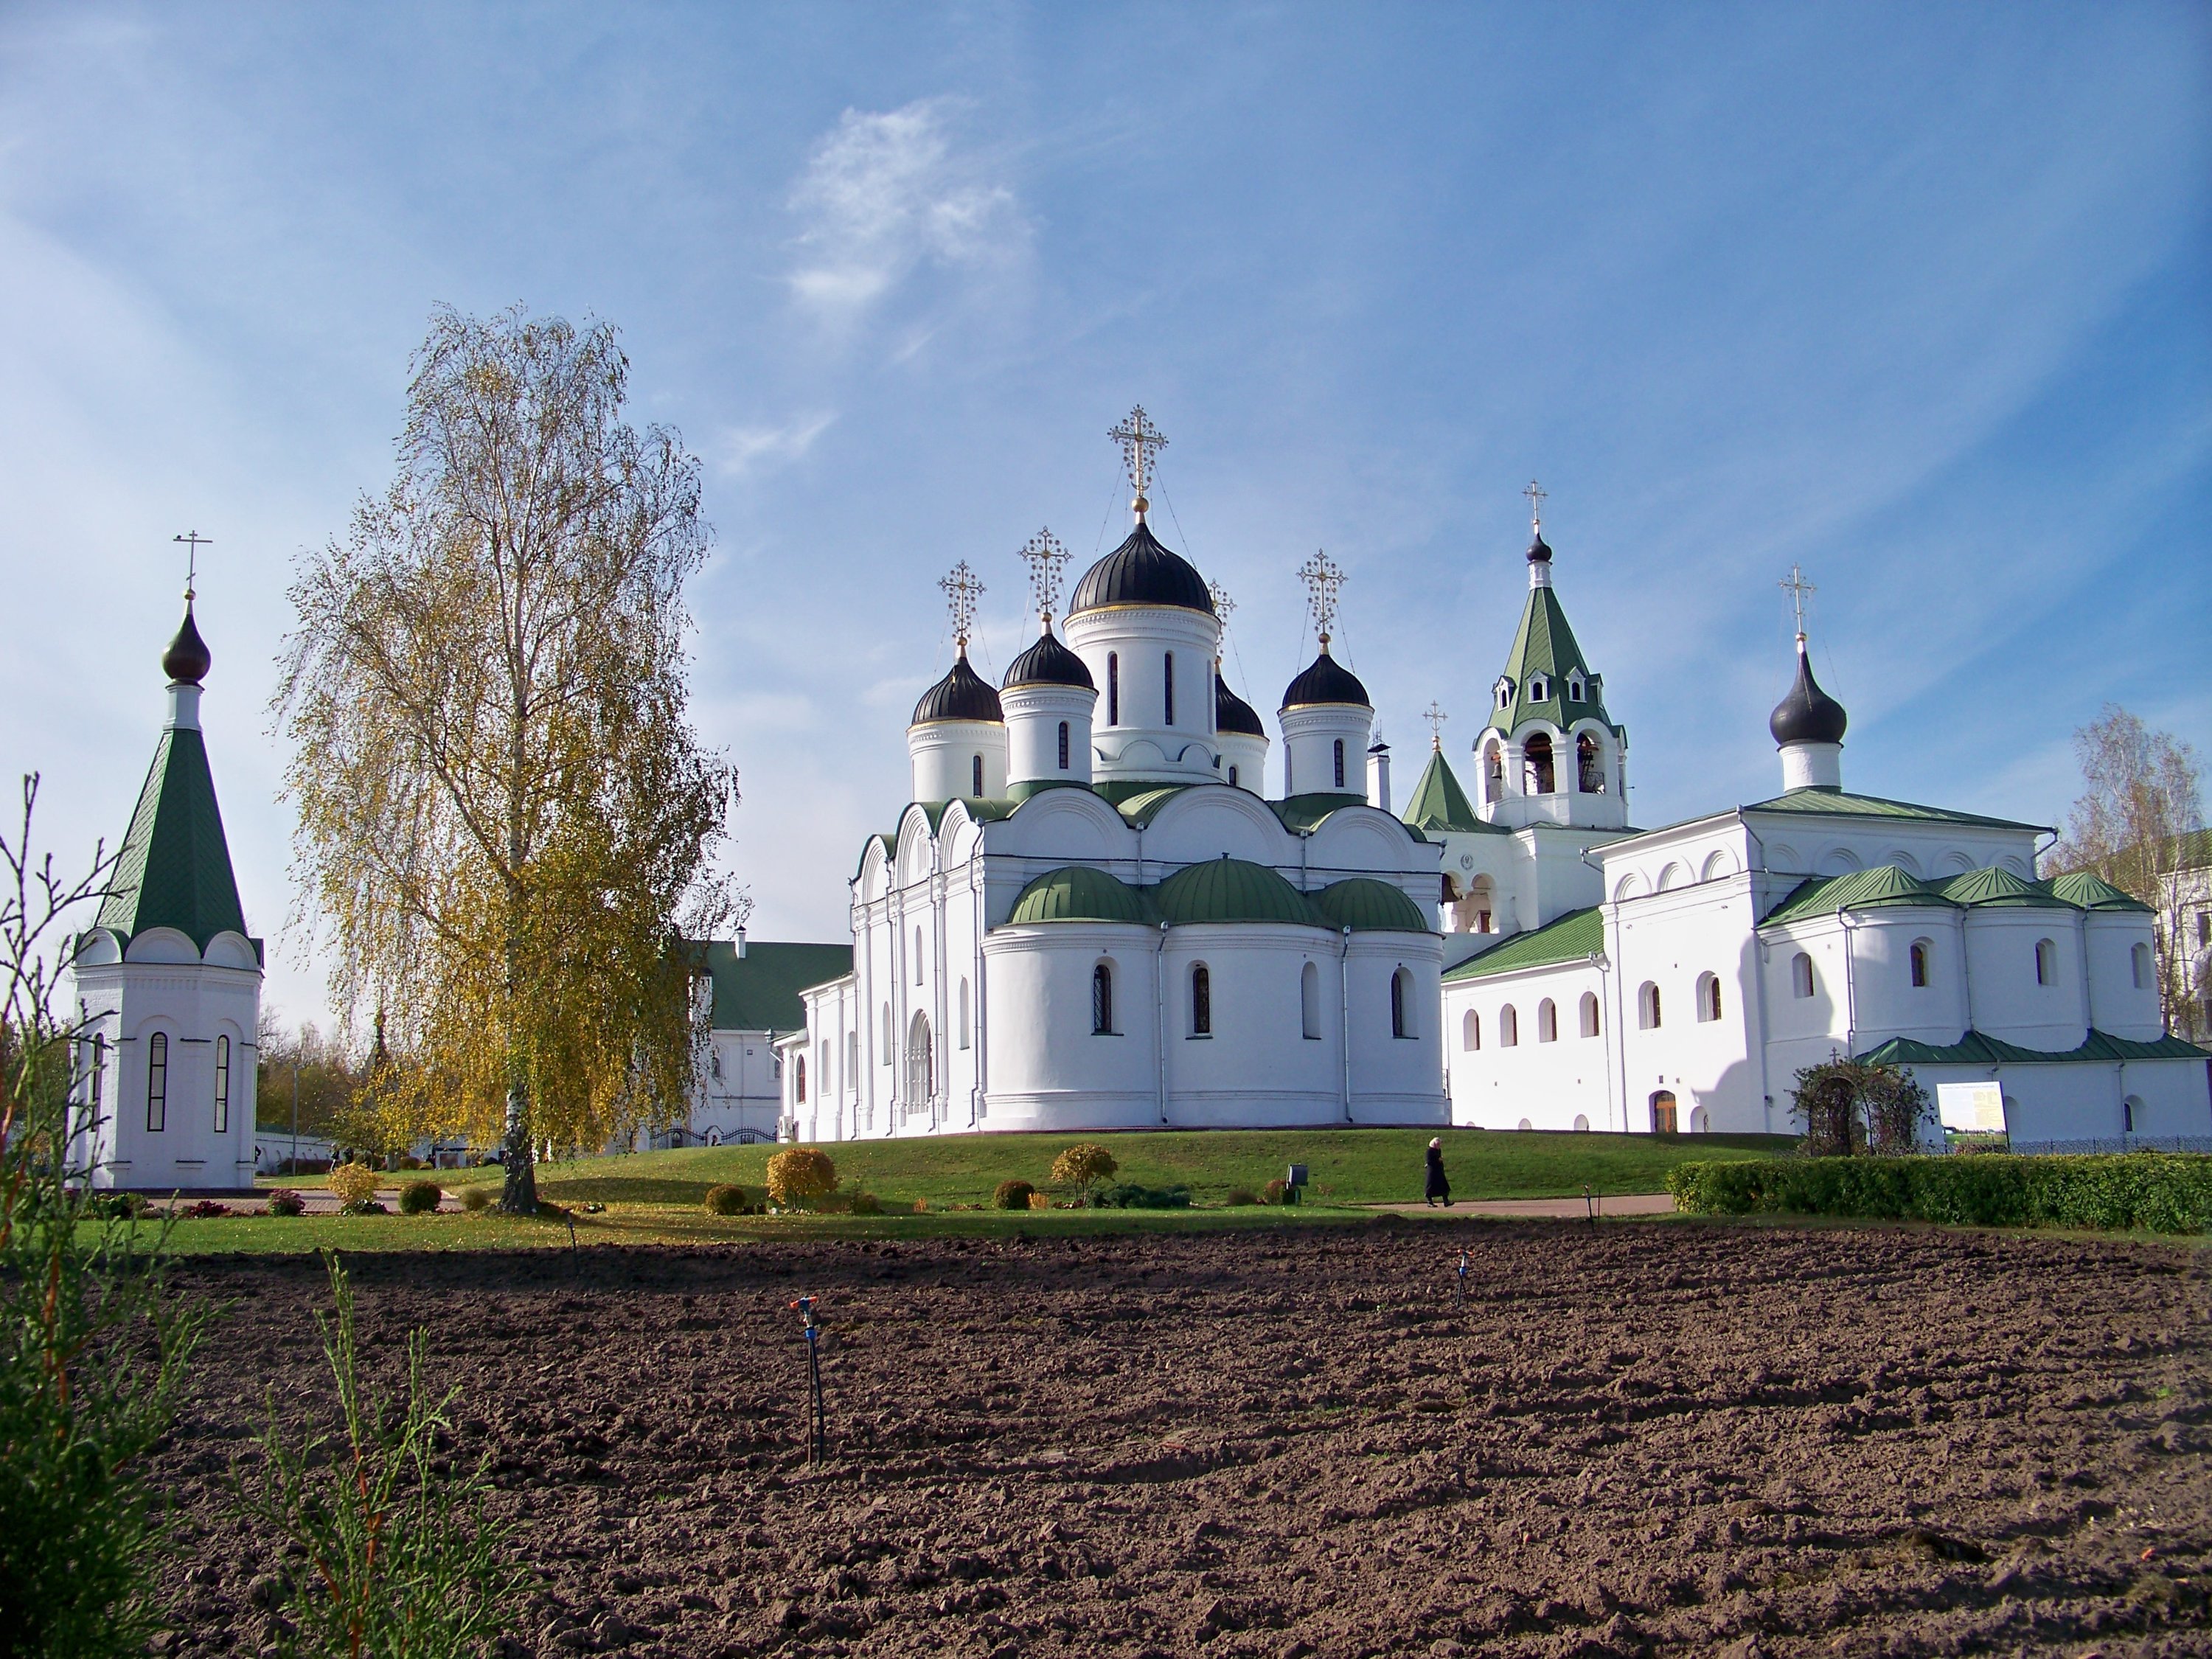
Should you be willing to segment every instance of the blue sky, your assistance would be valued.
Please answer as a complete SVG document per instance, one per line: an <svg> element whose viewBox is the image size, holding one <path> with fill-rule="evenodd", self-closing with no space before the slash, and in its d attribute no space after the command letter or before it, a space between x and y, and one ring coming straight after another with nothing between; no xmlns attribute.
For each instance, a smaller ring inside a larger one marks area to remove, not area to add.
<svg viewBox="0 0 2212 1659"><path fill-rule="evenodd" d="M966 557L988 582L978 663L1000 670L1029 633L1014 548L1048 524L1084 562L1127 522L1109 424L1140 400L1169 434L1158 527L1237 597L1229 673L1264 712L1312 650L1291 569L1317 545L1347 567L1340 648L1368 682L1409 785L1435 697L1461 771L1522 599L1526 481L1543 480L1560 594L1631 740L1632 813L1647 824L1771 793L1779 773L1763 723L1790 672L1783 574L1805 566L1820 678L1851 709L1846 781L1872 792L2057 823L2077 789L2068 734L2115 699L2211 752L2212 15L2197 6L13 6L0 15L0 560L15 624L0 659L0 774L43 770L47 836L64 852L121 832L160 722L159 654L177 613L177 531L212 535L200 615L216 659L204 714L250 921L272 939L270 1000L295 1018L322 1006L313 940L288 921L289 826L266 713L289 563L387 478L409 357L434 303L599 315L623 329L638 418L673 424L705 462L715 556L695 588L696 720L744 775L727 861L757 897L757 936L839 938L857 845L905 801L904 716L950 653L934 579Z"/></svg>

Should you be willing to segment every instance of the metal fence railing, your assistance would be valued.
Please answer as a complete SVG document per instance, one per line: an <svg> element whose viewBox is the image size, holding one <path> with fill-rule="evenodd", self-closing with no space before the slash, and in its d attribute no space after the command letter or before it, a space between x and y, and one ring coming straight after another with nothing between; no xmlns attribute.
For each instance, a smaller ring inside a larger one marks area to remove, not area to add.
<svg viewBox="0 0 2212 1659"><path fill-rule="evenodd" d="M2171 1136L2130 1135L2123 1137L2028 1141L2014 1139L2009 1143L2009 1151L2019 1155L2075 1155L2123 1153L2134 1152L2212 1152L2212 1136Z"/></svg>

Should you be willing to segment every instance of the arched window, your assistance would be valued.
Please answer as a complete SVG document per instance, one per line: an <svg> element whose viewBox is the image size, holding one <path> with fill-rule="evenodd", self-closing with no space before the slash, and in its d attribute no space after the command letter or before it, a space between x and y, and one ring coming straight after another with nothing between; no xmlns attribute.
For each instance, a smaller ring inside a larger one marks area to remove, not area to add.
<svg viewBox="0 0 2212 1659"><path fill-rule="evenodd" d="M227 1133L228 1128L231 1083L231 1038L227 1035L218 1035L215 1047L214 1132L219 1134Z"/></svg>
<svg viewBox="0 0 2212 1659"><path fill-rule="evenodd" d="M829 1040L825 1039L820 1042L818 1049L818 1062L817 1087L825 1091L832 1088L834 1082L831 1048Z"/></svg>
<svg viewBox="0 0 2212 1659"><path fill-rule="evenodd" d="M1390 1005L1393 1038L1413 1038L1415 1035L1412 1002L1412 976L1408 969L1400 966L1393 974L1390 982Z"/></svg>
<svg viewBox="0 0 2212 1659"><path fill-rule="evenodd" d="M971 795L981 799L984 793L984 762L981 753L972 757L971 769Z"/></svg>
<svg viewBox="0 0 2212 1659"><path fill-rule="evenodd" d="M1722 994L1720 981L1716 975L1707 972L1700 975L1696 988L1696 1017L1700 1023L1713 1023L1722 1018Z"/></svg>
<svg viewBox="0 0 2212 1659"><path fill-rule="evenodd" d="M1108 722L1109 726L1119 725L1118 653L1109 653L1107 666L1108 690Z"/></svg>
<svg viewBox="0 0 2212 1659"><path fill-rule="evenodd" d="M1462 1047L1464 1051L1475 1052L1480 1049L1480 1024L1478 1012L1470 1008L1464 1015L1462 1020Z"/></svg>
<svg viewBox="0 0 2212 1659"><path fill-rule="evenodd" d="M1512 1004L1507 1004L1501 1008L1498 1018L1499 1047L1509 1048L1518 1046L1517 1011Z"/></svg>
<svg viewBox="0 0 2212 1659"><path fill-rule="evenodd" d="M1510 708L1512 699L1513 684L1510 678L1502 677L1495 686L1496 706L1501 711Z"/></svg>
<svg viewBox="0 0 2212 1659"><path fill-rule="evenodd" d="M1656 1134L1674 1134L1677 1131L1676 1097L1671 1091L1661 1090L1651 1094L1650 1103L1651 1115L1651 1132Z"/></svg>
<svg viewBox="0 0 2212 1659"><path fill-rule="evenodd" d="M1929 962L1930 941L1923 939L1913 942L1909 950L1910 984L1913 988L1926 988L1929 983Z"/></svg>
<svg viewBox="0 0 2212 1659"><path fill-rule="evenodd" d="M1232 763L1228 769L1228 782L1232 787L1238 787L1238 767Z"/></svg>
<svg viewBox="0 0 2212 1659"><path fill-rule="evenodd" d="M923 950L923 934L921 927L915 927L913 936L913 956L912 965L913 982L918 986L923 982L924 959Z"/></svg>
<svg viewBox="0 0 2212 1659"><path fill-rule="evenodd" d="M1580 1030L1582 1036L1589 1038L1600 1036L1601 1027L1600 1001L1595 993L1584 993L1581 1000L1580 1007Z"/></svg>
<svg viewBox="0 0 2212 1659"><path fill-rule="evenodd" d="M1791 966L1793 995L1799 1000L1806 1000L1815 996L1816 981L1813 962L1808 954L1800 951L1793 957Z"/></svg>
<svg viewBox="0 0 2212 1659"><path fill-rule="evenodd" d="M167 1033L155 1032L149 1040L147 1128L149 1132L164 1132L166 1125L166 1103L167 1089L168 1039Z"/></svg>
<svg viewBox="0 0 2212 1659"><path fill-rule="evenodd" d="M1210 971L1205 963L1193 966L1190 977L1190 1034L1194 1036L1207 1036L1212 1034Z"/></svg>
<svg viewBox="0 0 2212 1659"><path fill-rule="evenodd" d="M807 1098L806 1085L807 1066L805 1056L802 1054L796 1057L794 1064L794 1099L799 1103L805 1103Z"/></svg>
<svg viewBox="0 0 2212 1659"><path fill-rule="evenodd" d="M1576 1132L1589 1132L1590 1126L1587 1115L1577 1114L1574 1119L1572 1127Z"/></svg>
<svg viewBox="0 0 2212 1659"><path fill-rule="evenodd" d="M1587 732L1577 738L1577 787L1580 793L1599 794L1606 793L1601 749L1595 737Z"/></svg>
<svg viewBox="0 0 2212 1659"><path fill-rule="evenodd" d="M1334 742L1334 787L1342 791L1346 787L1345 748L1343 740L1340 738Z"/></svg>
<svg viewBox="0 0 2212 1659"><path fill-rule="evenodd" d="M906 1105L909 1110L927 1108L934 1095L933 1040L927 1016L917 1012L910 1023L908 1042L908 1066Z"/></svg>
<svg viewBox="0 0 2212 1659"><path fill-rule="evenodd" d="M1557 1012L1554 1002L1548 998L1540 1001L1537 1012L1537 1040L1540 1044L1557 1041Z"/></svg>
<svg viewBox="0 0 2212 1659"><path fill-rule="evenodd" d="M1070 766L1070 724L1064 720L1058 723L1057 732L1057 763L1059 770L1066 771Z"/></svg>
<svg viewBox="0 0 2212 1659"><path fill-rule="evenodd" d="M1502 795L1504 774L1502 748L1493 742L1486 750L1483 780L1485 802L1495 803Z"/></svg>
<svg viewBox="0 0 2212 1659"><path fill-rule="evenodd" d="M2150 951L2148 945L2142 943L2136 943L2130 950L2131 981L2134 988L2142 989L2150 984L2152 979Z"/></svg>
<svg viewBox="0 0 2212 1659"><path fill-rule="evenodd" d="M957 1041L959 1048L964 1050L969 1048L971 1042L970 994L969 981L963 977L958 983L958 1008Z"/></svg>
<svg viewBox="0 0 2212 1659"><path fill-rule="evenodd" d="M2123 1133L2133 1134L2137 1132L2138 1120L2143 1103L2139 1097L2129 1096L2123 1100Z"/></svg>
<svg viewBox="0 0 2212 1659"><path fill-rule="evenodd" d="M2034 951L2034 962L2037 984L2047 987L2055 984L2057 976L2055 942L2047 938L2038 941Z"/></svg>
<svg viewBox="0 0 2212 1659"><path fill-rule="evenodd" d="M1523 743L1524 772L1524 793L1530 795L1547 795L1554 792L1555 778L1552 743L1547 733L1536 732L1530 735Z"/></svg>
<svg viewBox="0 0 2212 1659"><path fill-rule="evenodd" d="M1313 962L1308 962L1303 967L1300 983L1301 1025L1304 1039L1320 1040L1322 1036L1318 967Z"/></svg>
<svg viewBox="0 0 2212 1659"><path fill-rule="evenodd" d="M1645 981L1639 989L1638 999L1639 1028L1646 1030L1657 1029L1662 1025L1661 996L1659 988L1653 981Z"/></svg>
<svg viewBox="0 0 2212 1659"><path fill-rule="evenodd" d="M1093 1035L1114 1035L1113 980L1112 969L1109 963L1101 961L1094 968L1091 989Z"/></svg>
<svg viewBox="0 0 2212 1659"><path fill-rule="evenodd" d="M845 1085L848 1090L857 1088L860 1062L859 1058L859 1033L855 1030L848 1032L844 1074Z"/></svg>
<svg viewBox="0 0 2212 1659"><path fill-rule="evenodd" d="M1171 727L1175 723L1174 654L1170 652L1164 654L1164 724Z"/></svg>
<svg viewBox="0 0 2212 1659"><path fill-rule="evenodd" d="M1567 683L1567 696L1569 701L1578 703L1585 701L1585 684L1580 672L1571 672Z"/></svg>
<svg viewBox="0 0 2212 1659"><path fill-rule="evenodd" d="M1528 682L1528 693L1530 702L1540 702L1548 701L1551 694L1551 688L1547 678L1540 674Z"/></svg>

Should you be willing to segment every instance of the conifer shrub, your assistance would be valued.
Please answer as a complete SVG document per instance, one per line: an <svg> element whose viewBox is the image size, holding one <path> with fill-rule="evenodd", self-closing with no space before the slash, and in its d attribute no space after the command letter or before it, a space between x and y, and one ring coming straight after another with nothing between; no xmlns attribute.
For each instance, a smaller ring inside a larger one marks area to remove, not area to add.
<svg viewBox="0 0 2212 1659"><path fill-rule="evenodd" d="M432 1213L439 1208L443 1198L443 1189L434 1182L419 1180L405 1183L401 1189L398 1205L402 1213L412 1215Z"/></svg>
<svg viewBox="0 0 2212 1659"><path fill-rule="evenodd" d="M768 1163L766 1178L770 1200L781 1208L805 1207L834 1193L839 1182L832 1159L817 1148L793 1147L775 1154Z"/></svg>
<svg viewBox="0 0 2212 1659"><path fill-rule="evenodd" d="M878 1196L871 1193L860 1192L853 1195L851 1201L851 1212L856 1215L878 1215L883 1213L881 1202Z"/></svg>
<svg viewBox="0 0 2212 1659"><path fill-rule="evenodd" d="M994 1191L994 1206L1000 1210L1026 1210L1031 1207L1036 1189L1030 1182L1017 1178L1000 1182Z"/></svg>
<svg viewBox="0 0 2212 1659"><path fill-rule="evenodd" d="M274 1216L295 1217L304 1214L307 1207L305 1200L298 1193L281 1188L271 1194L267 1206L268 1212Z"/></svg>
<svg viewBox="0 0 2212 1659"><path fill-rule="evenodd" d="M723 1217L740 1216L749 1212L750 1204L744 1189L740 1185L720 1184L710 1188L703 1197L703 1206L709 1214Z"/></svg>
<svg viewBox="0 0 2212 1659"><path fill-rule="evenodd" d="M1148 1188L1139 1184L1124 1182L1103 1189L1095 1194L1091 1200L1095 1207L1127 1209L1161 1210L1188 1208L1191 1196L1187 1188L1180 1186L1164 1189Z"/></svg>
<svg viewBox="0 0 2212 1659"><path fill-rule="evenodd" d="M1686 1163L1668 1172L1668 1185L1680 1210L1702 1214L1788 1213L1917 1220L1956 1224L2145 1231L2180 1233L2212 1231L2212 1155L2139 1152L2096 1156L1926 1156L1749 1160L1736 1164Z"/></svg>
<svg viewBox="0 0 2212 1659"><path fill-rule="evenodd" d="M343 1208L352 1211L372 1201L381 1180L380 1173L363 1163L347 1163L333 1166L325 1177L325 1185L338 1199Z"/></svg>

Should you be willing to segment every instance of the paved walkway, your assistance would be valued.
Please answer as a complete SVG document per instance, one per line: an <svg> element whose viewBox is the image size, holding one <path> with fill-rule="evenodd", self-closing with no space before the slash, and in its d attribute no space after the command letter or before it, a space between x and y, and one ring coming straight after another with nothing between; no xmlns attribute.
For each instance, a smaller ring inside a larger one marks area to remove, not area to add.
<svg viewBox="0 0 2212 1659"><path fill-rule="evenodd" d="M1449 1206L1435 1206L1418 1202L1368 1206L1373 1209L1409 1215L1470 1215L1506 1218L1586 1219L1589 1212L1588 1202L1580 1196L1510 1200L1459 1200ZM1675 1210L1674 1200L1669 1194L1602 1195L1595 1200L1599 1216L1668 1214Z"/></svg>

